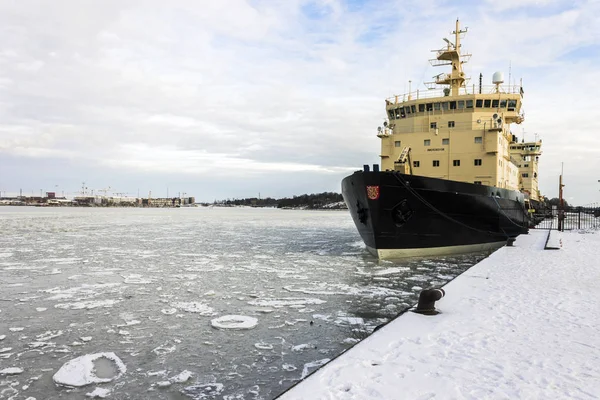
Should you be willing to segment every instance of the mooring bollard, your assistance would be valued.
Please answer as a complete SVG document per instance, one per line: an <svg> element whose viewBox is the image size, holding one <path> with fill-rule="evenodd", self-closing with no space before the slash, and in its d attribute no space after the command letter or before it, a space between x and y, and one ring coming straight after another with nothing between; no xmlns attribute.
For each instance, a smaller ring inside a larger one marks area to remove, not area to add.
<svg viewBox="0 0 600 400"><path fill-rule="evenodd" d="M436 289L428 289L422 290L419 297L419 301L416 310L413 312L425 315L435 315L439 313L435 308L435 301L439 300L445 296L445 292L442 288Z"/></svg>
<svg viewBox="0 0 600 400"><path fill-rule="evenodd" d="M514 242L517 240L514 238L508 238L507 240L507 244L505 244L509 247L512 247Z"/></svg>

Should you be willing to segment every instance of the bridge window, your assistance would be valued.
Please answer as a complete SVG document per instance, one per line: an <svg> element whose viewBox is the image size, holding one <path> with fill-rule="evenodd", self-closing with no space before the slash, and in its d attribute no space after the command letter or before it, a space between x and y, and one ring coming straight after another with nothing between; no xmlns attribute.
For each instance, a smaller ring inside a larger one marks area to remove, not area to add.
<svg viewBox="0 0 600 400"><path fill-rule="evenodd" d="M394 146L398 148L399 147L401 147L401 141L395 141L394 144Z"/></svg>
<svg viewBox="0 0 600 400"><path fill-rule="evenodd" d="M474 143L479 144L483 143L482 142L482 137L475 137L474 139Z"/></svg>
<svg viewBox="0 0 600 400"><path fill-rule="evenodd" d="M506 108L507 102L507 100L504 100L504 99L500 101L500 108Z"/></svg>
<svg viewBox="0 0 600 400"><path fill-rule="evenodd" d="M448 127L450 128L454 128L455 126L455 121L448 121Z"/></svg>
<svg viewBox="0 0 600 400"><path fill-rule="evenodd" d="M440 161L438 160L433 160L433 167L439 167L440 163Z"/></svg>
<svg viewBox="0 0 600 400"><path fill-rule="evenodd" d="M449 145L450 141L450 139L449 138L445 138L443 139L442 140L442 145Z"/></svg>
<svg viewBox="0 0 600 400"><path fill-rule="evenodd" d="M482 159L475 159L474 161L474 165L477 166L481 166L482 164Z"/></svg>
<svg viewBox="0 0 600 400"><path fill-rule="evenodd" d="M424 142L424 146L430 146L430 139L425 139Z"/></svg>
<svg viewBox="0 0 600 400"><path fill-rule="evenodd" d="M524 167L529 167L529 164L524 164Z"/></svg>
<svg viewBox="0 0 600 400"><path fill-rule="evenodd" d="M430 129L436 129L437 127L437 122L431 122L430 125Z"/></svg>
<svg viewBox="0 0 600 400"><path fill-rule="evenodd" d="M477 99L476 102L476 107L478 108L482 108L483 106L483 99Z"/></svg>
<svg viewBox="0 0 600 400"><path fill-rule="evenodd" d="M491 106L491 100L487 99L488 100L484 100L484 107L486 108L490 108Z"/></svg>
<svg viewBox="0 0 600 400"><path fill-rule="evenodd" d="M456 101L450 101L450 108L451 110L456 109L457 105L456 106Z"/></svg>
<svg viewBox="0 0 600 400"><path fill-rule="evenodd" d="M436 111L440 111L441 107L440 103L434 103L433 106L434 106L434 110Z"/></svg>
<svg viewBox="0 0 600 400"><path fill-rule="evenodd" d="M499 104L499 100L492 100L492 108L498 108Z"/></svg>
<svg viewBox="0 0 600 400"><path fill-rule="evenodd" d="M464 109L465 107L465 101L463 100L461 100L457 102L458 108L459 109Z"/></svg>
<svg viewBox="0 0 600 400"><path fill-rule="evenodd" d="M427 103L426 106L426 111L428 111L428 112L433 110L433 103Z"/></svg>
<svg viewBox="0 0 600 400"><path fill-rule="evenodd" d="M391 109L392 110L388 110L388 114L390 119L395 119L395 110Z"/></svg>
<svg viewBox="0 0 600 400"><path fill-rule="evenodd" d="M411 105L411 113L416 113L416 107L415 105Z"/></svg>
<svg viewBox="0 0 600 400"><path fill-rule="evenodd" d="M517 101L515 100L508 100L508 111L515 111L517 103Z"/></svg>
<svg viewBox="0 0 600 400"><path fill-rule="evenodd" d="M441 105L441 107L443 111L447 111L449 109L448 102L442 102Z"/></svg>
<svg viewBox="0 0 600 400"><path fill-rule="evenodd" d="M418 107L419 112L424 112L425 110L425 104L419 104Z"/></svg>
<svg viewBox="0 0 600 400"><path fill-rule="evenodd" d="M473 107L473 100L466 100L466 108L468 109L472 109Z"/></svg>
<svg viewBox="0 0 600 400"><path fill-rule="evenodd" d="M404 110L406 114L410 114L411 113L410 106L406 106L404 109Z"/></svg>

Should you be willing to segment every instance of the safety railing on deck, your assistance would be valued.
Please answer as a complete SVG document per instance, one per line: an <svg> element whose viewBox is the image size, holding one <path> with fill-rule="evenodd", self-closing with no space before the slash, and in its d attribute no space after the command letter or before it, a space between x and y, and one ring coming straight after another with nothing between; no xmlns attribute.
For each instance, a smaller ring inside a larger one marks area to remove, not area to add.
<svg viewBox="0 0 600 400"><path fill-rule="evenodd" d="M397 104L402 102L409 101L449 96L450 94L449 88L445 88L441 89L434 89L428 90L428 89L412 91L401 95L397 95L387 98L386 100L391 103ZM479 85L471 85L473 86L461 87L459 90L459 95L480 94L492 94L496 92L496 85L481 85L481 92ZM500 86L500 93L517 94L523 95L522 87L518 85L507 85L505 86Z"/></svg>

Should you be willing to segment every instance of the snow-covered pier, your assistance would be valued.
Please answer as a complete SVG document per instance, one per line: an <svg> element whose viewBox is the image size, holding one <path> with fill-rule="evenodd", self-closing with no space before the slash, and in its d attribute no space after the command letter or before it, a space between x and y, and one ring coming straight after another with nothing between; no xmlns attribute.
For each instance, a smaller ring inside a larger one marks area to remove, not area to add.
<svg viewBox="0 0 600 400"><path fill-rule="evenodd" d="M518 237L513 247L503 247L445 286L446 296L435 304L441 313L433 317L407 312L326 365L282 395L280 399L449 399L515 398L600 399L600 297L597 292L600 279L600 231L580 232L552 232L552 243L558 243L559 251L544 250L549 231L532 230L529 234Z"/></svg>

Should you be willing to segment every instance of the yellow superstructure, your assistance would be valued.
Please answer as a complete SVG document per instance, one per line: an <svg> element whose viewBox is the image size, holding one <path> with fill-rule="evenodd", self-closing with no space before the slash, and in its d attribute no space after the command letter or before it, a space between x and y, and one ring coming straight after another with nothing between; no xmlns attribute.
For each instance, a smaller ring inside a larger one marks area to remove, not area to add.
<svg viewBox="0 0 600 400"><path fill-rule="evenodd" d="M480 75L479 84L467 85L462 66L471 55L461 53L460 38L467 30L461 30L457 21L454 33L454 42L444 38L448 46L436 51L436 58L430 61L433 66L451 66L451 72L437 75L429 90L417 91L386 99L387 122L377 131L381 141L381 170L393 170L418 175L518 190L524 188L537 195L537 158L533 173L535 179L525 180L519 164L524 165L521 154L515 149L511 153L511 145L515 145L516 138L510 131L511 125L523 122L524 116L521 111L523 95L522 85L504 85L501 73L494 74L494 86L483 86Z"/></svg>
<svg viewBox="0 0 600 400"><path fill-rule="evenodd" d="M525 195L527 200L528 199L539 201L541 197L538 188L538 169L539 157L541 153L542 140L537 140L533 142L525 142L519 143L516 141L510 144L510 152L513 158L517 160L519 171L519 188Z"/></svg>

